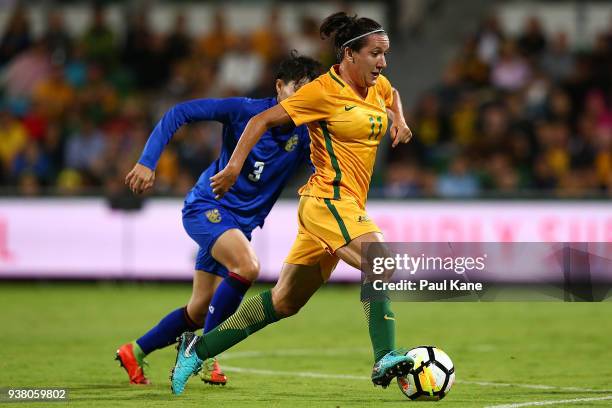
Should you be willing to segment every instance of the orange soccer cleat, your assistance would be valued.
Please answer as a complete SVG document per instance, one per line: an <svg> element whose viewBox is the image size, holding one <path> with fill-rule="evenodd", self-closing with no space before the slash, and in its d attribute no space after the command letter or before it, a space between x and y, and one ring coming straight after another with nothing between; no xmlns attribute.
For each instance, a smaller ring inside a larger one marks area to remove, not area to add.
<svg viewBox="0 0 612 408"><path fill-rule="evenodd" d="M130 384L135 384L146 385L151 383L145 376L143 367L146 363L142 359L138 359L134 352L134 346L131 342L123 345L117 350L115 359L119 361L121 366L125 369L130 379Z"/></svg>
<svg viewBox="0 0 612 408"><path fill-rule="evenodd" d="M215 358L211 358L206 360L200 374L201 380L208 384L217 385L226 385L227 381L227 377L222 371L218 362Z"/></svg>

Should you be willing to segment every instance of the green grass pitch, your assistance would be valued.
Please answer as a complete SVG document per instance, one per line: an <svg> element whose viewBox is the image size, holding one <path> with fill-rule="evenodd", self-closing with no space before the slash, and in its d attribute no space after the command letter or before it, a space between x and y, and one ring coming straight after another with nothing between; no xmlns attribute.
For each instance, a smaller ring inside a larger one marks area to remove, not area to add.
<svg viewBox="0 0 612 408"><path fill-rule="evenodd" d="M227 387L211 387L192 377L183 396L170 395L168 375L175 358L173 346L149 355L151 387L130 386L123 371L113 359L116 346L139 336L169 311L185 303L192 289L186 284L55 284L2 282L0 288L0 387L64 387L69 389L69 406L80 407L166 406L243 407L403 407L429 405L433 403L407 401L394 383L387 389L374 388L367 379L372 365L369 342L356 286L329 286L321 289L298 315L266 328L228 352L220 361L229 376ZM458 381L444 401L432 404L451 407L477 407L578 399L558 406L611 406L612 399L612 303L396 303L398 345L406 347L428 344L439 346L449 354L455 363ZM15 406L62 406L62 403L21 403ZM261 290L260 286L250 290L249 295Z"/></svg>

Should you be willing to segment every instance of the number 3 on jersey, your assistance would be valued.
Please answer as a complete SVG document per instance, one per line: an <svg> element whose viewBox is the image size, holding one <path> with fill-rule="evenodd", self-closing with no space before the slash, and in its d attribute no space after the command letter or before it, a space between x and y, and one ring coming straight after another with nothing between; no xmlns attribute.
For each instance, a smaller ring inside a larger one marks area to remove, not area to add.
<svg viewBox="0 0 612 408"><path fill-rule="evenodd" d="M256 161L254 164L254 169L252 173L248 175L248 177L251 181L255 182L259 181L259 180L264 169L265 163L266 162Z"/></svg>

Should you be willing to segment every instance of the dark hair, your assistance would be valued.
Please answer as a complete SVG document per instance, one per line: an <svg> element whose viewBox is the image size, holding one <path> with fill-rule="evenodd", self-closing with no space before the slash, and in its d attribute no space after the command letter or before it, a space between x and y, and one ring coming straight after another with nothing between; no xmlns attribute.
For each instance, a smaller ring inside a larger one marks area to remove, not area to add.
<svg viewBox="0 0 612 408"><path fill-rule="evenodd" d="M355 51L359 51L367 43L367 36L352 41L343 48L343 44L352 39L372 31L384 29L379 23L369 18L362 17L358 19L357 15L349 16L344 12L337 12L327 17L321 25L320 30L321 39L332 38L334 44L334 48L338 62L342 61L344 48L349 48Z"/></svg>
<svg viewBox="0 0 612 408"><path fill-rule="evenodd" d="M298 82L306 77L311 81L318 77L322 71L322 65L316 60L306 56L298 56L297 50L292 50L290 56L282 61L281 62L275 79L280 79L287 83L293 81Z"/></svg>

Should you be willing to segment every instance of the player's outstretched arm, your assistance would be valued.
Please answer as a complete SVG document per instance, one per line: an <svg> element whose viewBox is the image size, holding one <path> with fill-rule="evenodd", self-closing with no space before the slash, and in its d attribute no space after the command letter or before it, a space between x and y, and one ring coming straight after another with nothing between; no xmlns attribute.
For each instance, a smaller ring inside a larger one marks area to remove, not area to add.
<svg viewBox="0 0 612 408"><path fill-rule="evenodd" d="M398 91L393 87L393 102L392 106L388 108L389 115L393 123L390 129L390 133L392 140L392 147L396 147L400 143L406 143L412 138L412 133L410 129L407 125L403 113L403 109L401 99Z"/></svg>
<svg viewBox="0 0 612 408"><path fill-rule="evenodd" d="M291 121L290 117L282 106L279 104L265 111L260 113L249 120L226 167L210 178L210 184L216 199L220 199L232 186L235 182L249 153L265 132L269 128L282 125Z"/></svg>
<svg viewBox="0 0 612 408"><path fill-rule="evenodd" d="M226 99L197 99L179 103L167 111L158 122L149 137L137 164L126 176L125 183L135 194L140 194L153 187L155 176L155 169L163 151L178 129L187 123L205 120L214 120L223 123L230 121L231 113L240 109L242 102L240 98L228 98Z"/></svg>

